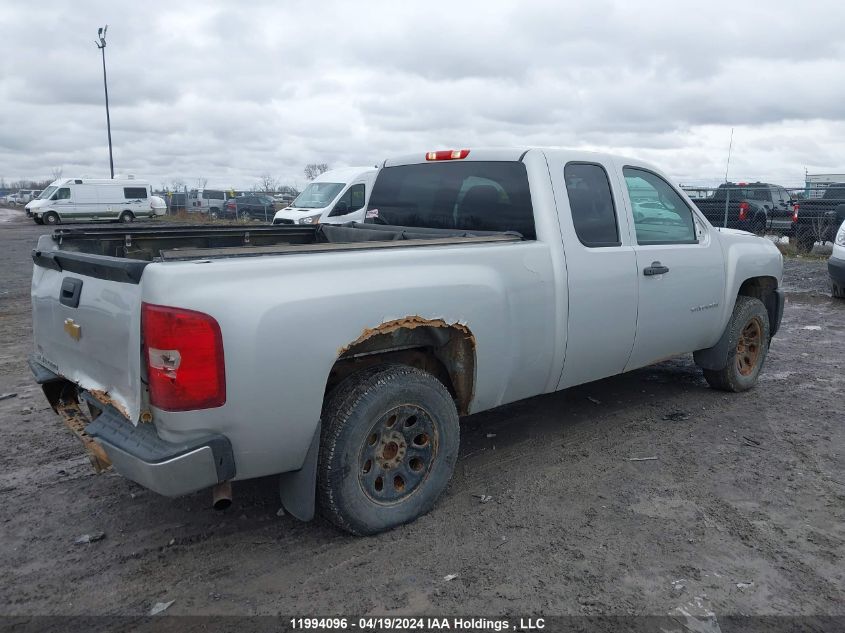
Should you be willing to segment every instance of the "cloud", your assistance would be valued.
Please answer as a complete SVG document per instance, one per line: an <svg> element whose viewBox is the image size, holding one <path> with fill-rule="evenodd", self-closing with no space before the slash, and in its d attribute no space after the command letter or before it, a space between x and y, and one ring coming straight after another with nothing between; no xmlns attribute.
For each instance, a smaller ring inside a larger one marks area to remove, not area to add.
<svg viewBox="0 0 845 633"><path fill-rule="evenodd" d="M7 180L47 177L53 167L62 166L65 174L105 175L108 167L100 53L93 44L97 27L109 22L107 61L116 170L160 183L208 178L210 185L248 187L264 172L301 185L303 164L318 161L332 165L375 164L390 155L454 146L540 145L580 147L628 154L651 160L684 182L717 182L724 172L730 129L735 128L731 175L800 184L805 169L845 172L845 42L840 38L845 8L835 1L816 1L812 15L790 1L774 0L762 12L757 3L716 0L696 8L675 2L445 2L438 0L401 2L169 2L123 3L84 1L72 4L49 0L0 8L0 117L0 175Z"/></svg>

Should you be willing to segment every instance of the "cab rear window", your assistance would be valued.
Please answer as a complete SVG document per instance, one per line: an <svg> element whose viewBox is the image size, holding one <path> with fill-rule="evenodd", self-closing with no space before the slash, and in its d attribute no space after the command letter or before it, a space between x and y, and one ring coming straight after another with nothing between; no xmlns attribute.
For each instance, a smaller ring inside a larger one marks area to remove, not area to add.
<svg viewBox="0 0 845 633"><path fill-rule="evenodd" d="M536 238L533 211L525 165L520 162L477 161L455 162L450 161L388 167L380 171L373 188L364 222L423 228L487 231L514 231L531 240Z"/></svg>

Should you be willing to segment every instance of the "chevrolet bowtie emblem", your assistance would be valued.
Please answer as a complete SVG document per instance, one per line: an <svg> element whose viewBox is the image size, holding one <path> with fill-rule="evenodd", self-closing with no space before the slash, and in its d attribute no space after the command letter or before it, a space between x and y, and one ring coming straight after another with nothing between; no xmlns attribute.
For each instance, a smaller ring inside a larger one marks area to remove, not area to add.
<svg viewBox="0 0 845 633"><path fill-rule="evenodd" d="M75 323L73 319L68 318L64 320L64 329L72 339L79 341L81 337L81 326Z"/></svg>

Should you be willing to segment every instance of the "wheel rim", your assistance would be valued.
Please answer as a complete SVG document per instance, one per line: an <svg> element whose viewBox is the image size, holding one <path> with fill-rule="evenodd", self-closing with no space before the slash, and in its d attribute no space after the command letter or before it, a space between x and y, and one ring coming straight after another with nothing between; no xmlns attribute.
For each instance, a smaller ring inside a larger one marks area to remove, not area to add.
<svg viewBox="0 0 845 633"><path fill-rule="evenodd" d="M438 436L436 424L429 413L421 407L406 404L394 408L385 413L371 428L364 440L359 454L358 467L359 484L367 497L378 503L388 505L402 502L415 493L428 477L438 452Z"/></svg>
<svg viewBox="0 0 845 633"><path fill-rule="evenodd" d="M48 215L42 220L48 224L55 224L56 222L56 217L52 215Z"/></svg>
<svg viewBox="0 0 845 633"><path fill-rule="evenodd" d="M737 368L740 374L744 376L748 376L752 374L757 364L762 348L762 324L759 319L755 317L748 322L743 329L737 342L736 355Z"/></svg>

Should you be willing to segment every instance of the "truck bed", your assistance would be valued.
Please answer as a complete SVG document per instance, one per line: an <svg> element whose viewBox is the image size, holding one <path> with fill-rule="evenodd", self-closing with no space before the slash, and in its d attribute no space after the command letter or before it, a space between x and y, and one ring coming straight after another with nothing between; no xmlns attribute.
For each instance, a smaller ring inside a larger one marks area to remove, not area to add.
<svg viewBox="0 0 845 633"><path fill-rule="evenodd" d="M353 223L348 225L289 226L283 225L199 227L195 225L178 225L161 227L59 228L51 235L42 237L32 255L36 265L59 271L68 271L114 281L138 283L146 265L156 262L295 254L403 247L447 245L474 242L520 241L522 237L514 232L456 231Z"/></svg>

